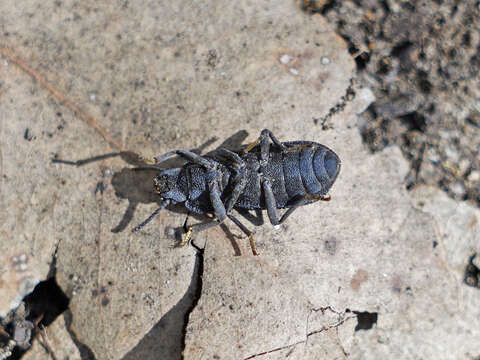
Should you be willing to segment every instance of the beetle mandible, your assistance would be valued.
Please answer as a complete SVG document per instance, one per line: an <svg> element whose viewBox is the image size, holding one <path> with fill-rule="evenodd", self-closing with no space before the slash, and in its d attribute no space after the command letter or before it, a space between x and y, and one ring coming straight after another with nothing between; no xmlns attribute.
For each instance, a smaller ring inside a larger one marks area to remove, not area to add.
<svg viewBox="0 0 480 360"><path fill-rule="evenodd" d="M329 148L321 144L309 141L280 142L269 129L264 129L257 140L238 151L234 151L221 148L212 155L202 156L186 150L175 150L155 158L155 164L148 167L159 171L154 180L154 192L159 195L160 206L150 217L133 229L135 233L153 219L163 209L169 205L183 203L186 209L197 214L214 213L215 219L202 223L190 225L180 245L188 243L193 233L201 231L220 224L228 217L248 236L253 254L257 255L252 234L232 213L232 209L240 210L267 210L270 222L275 226L282 223L299 207L319 200L330 201L328 193L339 173L341 165L339 157ZM187 160L182 167L166 169L157 166L175 154ZM278 209L288 209L279 218Z"/></svg>

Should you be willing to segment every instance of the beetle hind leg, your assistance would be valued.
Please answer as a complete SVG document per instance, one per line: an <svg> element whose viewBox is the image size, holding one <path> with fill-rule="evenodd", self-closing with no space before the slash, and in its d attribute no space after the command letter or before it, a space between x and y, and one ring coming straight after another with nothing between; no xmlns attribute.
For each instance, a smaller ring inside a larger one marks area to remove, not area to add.
<svg viewBox="0 0 480 360"><path fill-rule="evenodd" d="M232 215L229 214L228 216L232 222L233 222L248 236L250 245L253 255L257 256L259 255L256 249L252 232L247 229L237 218Z"/></svg>
<svg viewBox="0 0 480 360"><path fill-rule="evenodd" d="M220 225L218 224L222 223L216 220L213 220L208 222L196 224L189 226L187 231L184 237L178 247L182 247L189 243L194 232L200 232L214 226Z"/></svg>
<svg viewBox="0 0 480 360"><path fill-rule="evenodd" d="M282 150L286 150L288 148L276 138L270 130L264 129L257 140L249 144L243 151L244 155L245 154L252 150L256 146L260 144L261 156L261 161L266 161L268 158L270 148L269 137L272 142Z"/></svg>
<svg viewBox="0 0 480 360"><path fill-rule="evenodd" d="M281 224L298 208L301 206L308 204L314 201L330 201L331 198L330 195L323 196L315 195L311 195L307 194L291 204L291 206L282 216L279 222Z"/></svg>

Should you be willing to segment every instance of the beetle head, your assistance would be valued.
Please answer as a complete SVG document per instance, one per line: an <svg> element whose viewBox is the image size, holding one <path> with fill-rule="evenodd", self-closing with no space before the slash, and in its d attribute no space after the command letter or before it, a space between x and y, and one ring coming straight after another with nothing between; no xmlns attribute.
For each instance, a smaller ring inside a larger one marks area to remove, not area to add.
<svg viewBox="0 0 480 360"><path fill-rule="evenodd" d="M168 169L161 172L154 178L154 192L159 195L163 199L169 199L171 203L175 204L176 203L185 201L186 197L179 187L178 182L178 178L181 168L174 168L172 169Z"/></svg>

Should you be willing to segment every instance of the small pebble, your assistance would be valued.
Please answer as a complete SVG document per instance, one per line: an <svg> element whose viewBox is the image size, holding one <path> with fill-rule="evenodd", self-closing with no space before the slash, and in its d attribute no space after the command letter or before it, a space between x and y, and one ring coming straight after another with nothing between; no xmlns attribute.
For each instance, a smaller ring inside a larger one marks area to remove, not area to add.
<svg viewBox="0 0 480 360"><path fill-rule="evenodd" d="M331 61L329 57L323 56L322 55L321 60L322 65L327 65L331 63Z"/></svg>
<svg viewBox="0 0 480 360"><path fill-rule="evenodd" d="M295 68L291 68L289 69L290 73L292 73L294 75L298 75L299 73L297 69Z"/></svg>
<svg viewBox="0 0 480 360"><path fill-rule="evenodd" d="M478 183L480 180L480 171L476 170L475 170L471 172L468 177L468 181L472 182L473 183Z"/></svg>
<svg viewBox="0 0 480 360"><path fill-rule="evenodd" d="M460 182L455 182L450 186L450 190L454 193L455 196L460 197L464 196L465 194L465 189L464 185Z"/></svg>
<svg viewBox="0 0 480 360"><path fill-rule="evenodd" d="M287 64L294 59L293 58L292 56L287 54L282 54L284 55L281 55L279 59L281 64Z"/></svg>

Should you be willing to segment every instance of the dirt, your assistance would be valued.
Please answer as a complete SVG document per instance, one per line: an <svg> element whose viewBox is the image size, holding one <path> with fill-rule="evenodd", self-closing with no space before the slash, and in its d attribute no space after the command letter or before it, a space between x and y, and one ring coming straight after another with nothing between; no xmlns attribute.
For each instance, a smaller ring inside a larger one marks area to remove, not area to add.
<svg viewBox="0 0 480 360"><path fill-rule="evenodd" d="M407 178L407 189L419 184L436 185L454 199L471 201L478 207L480 203L480 114L477 103L480 93L478 78L480 67L480 1L377 1L373 0L359 1L348 0L344 1L305 1L301 4L306 12L322 14L348 43L350 53L355 57L358 71L358 81L372 89L377 99L361 117L362 136L373 153L393 144L400 146L405 157L409 159L411 170Z"/></svg>

